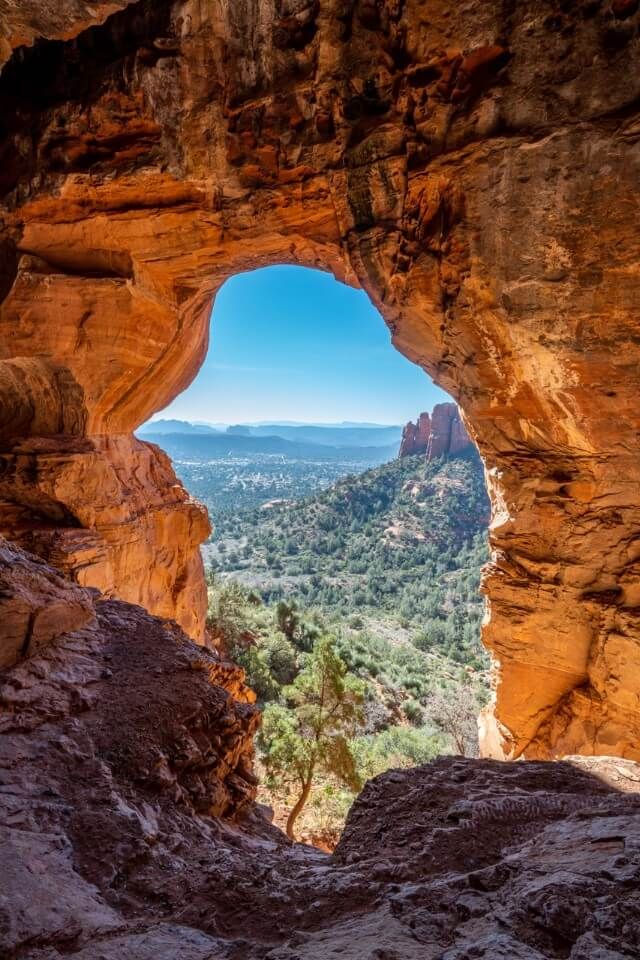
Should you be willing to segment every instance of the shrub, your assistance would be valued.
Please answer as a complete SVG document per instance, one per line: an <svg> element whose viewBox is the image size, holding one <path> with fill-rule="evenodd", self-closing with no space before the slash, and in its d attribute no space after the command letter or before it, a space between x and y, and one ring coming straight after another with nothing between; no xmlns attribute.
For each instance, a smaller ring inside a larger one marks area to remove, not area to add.
<svg viewBox="0 0 640 960"><path fill-rule="evenodd" d="M409 699L403 706L403 708L405 715L412 725L418 727L424 722L424 715L423 710L419 702L414 699Z"/></svg>

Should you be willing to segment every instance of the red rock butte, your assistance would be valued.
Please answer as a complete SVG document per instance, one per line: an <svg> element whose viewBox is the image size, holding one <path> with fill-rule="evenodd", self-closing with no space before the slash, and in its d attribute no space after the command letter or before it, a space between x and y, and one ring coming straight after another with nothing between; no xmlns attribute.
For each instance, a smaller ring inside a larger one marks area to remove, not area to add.
<svg viewBox="0 0 640 960"><path fill-rule="evenodd" d="M452 403L435 404L431 416L426 412L421 413L416 423L408 422L403 431L399 455L403 457L418 454L425 454L428 462L443 456L458 454L473 444L465 428L456 405Z"/></svg>
<svg viewBox="0 0 640 960"><path fill-rule="evenodd" d="M493 657L494 699L484 718L484 751L495 757L545 758L576 752L640 757L640 367L638 187L640 180L640 46L637 2L516 3L403 0L218 0L99 0L0 4L0 117L0 532L86 586L176 619L196 640L203 637L206 595L199 546L210 530L205 512L183 491L164 453L134 438L132 431L190 384L207 350L210 312L218 287L232 274L268 264L293 263L321 268L365 290L388 324L396 348L424 368L455 400L486 467L492 508L490 565L483 580L488 609L482 636Z"/></svg>

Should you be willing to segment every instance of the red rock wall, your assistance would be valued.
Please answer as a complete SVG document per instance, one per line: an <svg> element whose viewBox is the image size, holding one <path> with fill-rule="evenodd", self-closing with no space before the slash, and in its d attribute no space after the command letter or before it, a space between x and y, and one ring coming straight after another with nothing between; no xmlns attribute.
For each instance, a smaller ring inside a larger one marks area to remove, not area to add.
<svg viewBox="0 0 640 960"><path fill-rule="evenodd" d="M487 468L493 511L485 641L495 660L495 701L486 719L485 750L499 756L541 756L578 751L640 756L640 507L638 237L639 10L605 2L514 4L483 0L460 6L404 0L202 4L140 0L86 31L86 4L58 6L61 22L41 0L5 10L4 36L16 43L39 35L76 38L38 44L9 58L0 77L0 107L5 125L0 151L0 378L6 470L2 509L11 535L47 540L58 529L104 544L103 560L66 550L66 561L88 582L185 618L180 597L198 596L196 622L203 622L203 584L195 542L206 534L165 466L157 470L141 448L123 449L134 428L176 396L193 378L207 349L209 309L219 284L236 272L279 261L320 267L363 287L384 315L396 346L428 371L458 403ZM108 472L115 511L95 495ZM54 471L48 440L59 437ZM99 19L116 4L94 4ZM148 517L139 489L154 507Z"/></svg>
<svg viewBox="0 0 640 960"><path fill-rule="evenodd" d="M205 509L188 495L175 476L169 458L160 448L125 435L84 438L57 437L20 439L12 444L10 452L0 452L0 522L4 534L23 547L42 556L81 585L98 587L107 595L142 604L157 615L177 620L192 637L201 638L205 635L206 590L199 546L211 529Z"/></svg>
<svg viewBox="0 0 640 960"><path fill-rule="evenodd" d="M404 427L399 457L424 453L429 461L442 456L459 453L469 446L472 442L463 424L456 404L451 403L435 404L431 417L426 413L421 413L416 424L410 422Z"/></svg>
<svg viewBox="0 0 640 960"><path fill-rule="evenodd" d="M401 443L399 454L400 457L408 456L417 454L426 453L431 433L431 419L429 413L423 411L420 415L416 423L408 422L404 428Z"/></svg>

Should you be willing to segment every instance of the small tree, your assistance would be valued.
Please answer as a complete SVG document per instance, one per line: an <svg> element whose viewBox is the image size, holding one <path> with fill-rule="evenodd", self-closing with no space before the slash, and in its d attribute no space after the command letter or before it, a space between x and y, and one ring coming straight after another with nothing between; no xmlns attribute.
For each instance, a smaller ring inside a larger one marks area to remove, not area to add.
<svg viewBox="0 0 640 960"><path fill-rule="evenodd" d="M347 674L347 666L335 651L335 639L326 635L317 642L304 667L292 684L282 690L287 706L271 703L265 710L260 738L265 767L270 779L277 785L295 786L299 795L288 816L286 831L289 838L294 840L294 825L309 798L316 773L322 770L353 790L358 789L359 783L349 741L362 721L363 684Z"/></svg>
<svg viewBox="0 0 640 960"><path fill-rule="evenodd" d="M291 643L293 641L300 621L295 600L288 603L282 599L277 605L276 612L276 619L278 628Z"/></svg>
<svg viewBox="0 0 640 960"><path fill-rule="evenodd" d="M291 643L279 631L265 636L262 640L262 649L271 674L279 686L292 683L298 671L297 652Z"/></svg>
<svg viewBox="0 0 640 960"><path fill-rule="evenodd" d="M308 618L304 619L301 614L295 601L279 600L276 609L276 624L278 629L298 650L308 652L312 650L315 642L321 634L319 626Z"/></svg>
<svg viewBox="0 0 640 960"><path fill-rule="evenodd" d="M210 604L207 624L216 638L224 645L228 652L232 655L236 652L236 648L245 634L249 631L249 623L246 593L239 583L231 581L214 590L210 600Z"/></svg>
<svg viewBox="0 0 640 960"><path fill-rule="evenodd" d="M477 719L481 706L477 691L469 682L457 684L448 690L439 690L431 695L426 705L426 713L428 718L449 736L458 754L470 757L477 757L479 753Z"/></svg>

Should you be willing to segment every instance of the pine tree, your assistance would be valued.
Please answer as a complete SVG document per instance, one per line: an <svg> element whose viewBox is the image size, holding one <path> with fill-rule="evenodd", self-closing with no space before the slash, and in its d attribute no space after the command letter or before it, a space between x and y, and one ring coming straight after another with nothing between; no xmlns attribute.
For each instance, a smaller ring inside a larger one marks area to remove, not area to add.
<svg viewBox="0 0 640 960"><path fill-rule="evenodd" d="M360 786L349 742L362 722L363 684L347 673L347 667L336 651L334 638L325 635L317 642L304 667L292 684L284 688L283 693L287 706L272 703L265 708L260 738L267 773L274 785L295 787L297 799L289 814L285 831L290 839L294 839L294 825L310 796L315 774L321 771L332 776L355 791Z"/></svg>

